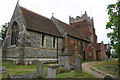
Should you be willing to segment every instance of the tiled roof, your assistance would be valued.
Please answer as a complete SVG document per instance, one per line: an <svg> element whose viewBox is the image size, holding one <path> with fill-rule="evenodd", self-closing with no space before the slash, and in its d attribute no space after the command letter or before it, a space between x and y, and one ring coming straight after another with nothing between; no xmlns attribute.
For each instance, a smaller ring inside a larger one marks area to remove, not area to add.
<svg viewBox="0 0 120 80"><path fill-rule="evenodd" d="M101 43L95 43L91 45L95 48L96 51L100 51L101 49Z"/></svg>
<svg viewBox="0 0 120 80"><path fill-rule="evenodd" d="M53 22L53 21L45 17L33 12L22 7L20 7L23 15L24 16L24 20L25 20L27 26L26 29L35 31L43 33L52 35L60 37L62 37L62 36L56 27L56 26Z"/></svg>
<svg viewBox="0 0 120 80"><path fill-rule="evenodd" d="M63 28L67 33L67 35L80 39L84 40L89 42L89 40L87 40L83 34L76 28L74 28L74 27L67 24L57 19L56 19L60 26L64 27Z"/></svg>

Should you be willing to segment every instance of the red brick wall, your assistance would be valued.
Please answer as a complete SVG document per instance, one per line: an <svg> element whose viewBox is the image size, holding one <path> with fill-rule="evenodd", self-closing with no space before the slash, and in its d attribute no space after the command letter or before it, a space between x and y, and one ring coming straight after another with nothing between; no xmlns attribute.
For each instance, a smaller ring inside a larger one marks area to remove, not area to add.
<svg viewBox="0 0 120 80"><path fill-rule="evenodd" d="M96 60L102 60L101 55L101 51L97 51L96 54Z"/></svg>
<svg viewBox="0 0 120 80"><path fill-rule="evenodd" d="M79 21L79 22L71 23L70 25L71 25L76 28L77 25L79 25L79 28L76 29L79 29L81 33L82 32L86 36L87 39L91 40L90 37L91 36L92 39L92 43L97 43L97 38L95 34L95 30L93 24L89 23L86 19L85 21ZM91 29L91 32L90 32L90 29ZM88 27L88 25L90 26ZM91 27L91 28L90 28Z"/></svg>
<svg viewBox="0 0 120 80"><path fill-rule="evenodd" d="M94 49L91 45L88 45L88 46L86 50L86 60L90 60L91 61L95 60ZM89 55L90 51L92 56L90 58Z"/></svg>
<svg viewBox="0 0 120 80"><path fill-rule="evenodd" d="M85 44L87 42L82 41L83 45L83 48L81 48L81 40L75 39L77 38L73 38L69 36L67 37L63 40L63 44L64 42L65 44L63 47L67 48L70 54L73 54L73 60L72 60L73 62L76 56L75 57L75 53L82 55L80 56L83 57L84 56ZM76 53L75 50L74 49L76 49Z"/></svg>
<svg viewBox="0 0 120 80"><path fill-rule="evenodd" d="M102 42L101 47L101 48L102 60L106 59L106 54L104 44Z"/></svg>

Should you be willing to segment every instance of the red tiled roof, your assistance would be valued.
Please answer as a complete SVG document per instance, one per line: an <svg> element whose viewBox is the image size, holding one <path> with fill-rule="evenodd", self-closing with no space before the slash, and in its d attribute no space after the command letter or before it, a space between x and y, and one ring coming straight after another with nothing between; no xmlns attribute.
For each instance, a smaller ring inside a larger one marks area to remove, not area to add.
<svg viewBox="0 0 120 80"><path fill-rule="evenodd" d="M66 31L68 35L76 38L84 40L89 42L89 40L87 40L83 34L77 29L61 21L57 19L56 19L58 23L59 21L59 25L61 25L65 31Z"/></svg>
<svg viewBox="0 0 120 80"><path fill-rule="evenodd" d="M96 51L100 51L101 49L101 43L95 43L91 45L95 48Z"/></svg>
<svg viewBox="0 0 120 80"><path fill-rule="evenodd" d="M60 37L62 37L62 36L56 27L56 26L53 22L53 21L45 17L33 12L22 7L20 7L23 15L24 16L24 20L25 20L27 26L26 29L35 31L43 33L52 35Z"/></svg>

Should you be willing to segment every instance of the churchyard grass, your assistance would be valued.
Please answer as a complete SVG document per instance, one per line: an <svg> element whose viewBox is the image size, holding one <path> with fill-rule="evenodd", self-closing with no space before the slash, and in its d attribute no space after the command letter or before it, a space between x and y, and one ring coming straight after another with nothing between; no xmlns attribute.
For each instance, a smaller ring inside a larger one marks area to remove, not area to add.
<svg viewBox="0 0 120 80"><path fill-rule="evenodd" d="M9 73L13 76L14 75L18 75L28 73L35 73L36 71L36 65L19 65L13 64L13 61L2 61L2 66L5 66L5 69L7 73L2 74L2 78L7 78L7 74ZM44 64L44 74L45 72L44 78L46 76L46 72L47 66L48 65Z"/></svg>
<svg viewBox="0 0 120 80"><path fill-rule="evenodd" d="M7 78L7 74L9 73L13 76L14 75L18 75L28 73L35 73L36 71L36 65L19 65L13 64L13 61L2 61L2 66L5 66L5 69L7 73L2 74L2 78ZM66 72L59 74L56 75L57 78L95 78L95 77L89 74L83 70L82 69L82 73L79 73L73 70L69 72ZM44 64L44 79L46 77L47 73L47 64Z"/></svg>
<svg viewBox="0 0 120 80"><path fill-rule="evenodd" d="M117 58L111 58L108 62L106 61L98 61L94 63L90 64L91 66L100 70L104 72L108 73L112 75L117 76L117 72L118 60Z"/></svg>
<svg viewBox="0 0 120 80"><path fill-rule="evenodd" d="M95 78L95 76L94 76L90 74L89 74L82 69L82 73L77 72L74 70L72 70L72 71L59 74L56 75L57 78Z"/></svg>

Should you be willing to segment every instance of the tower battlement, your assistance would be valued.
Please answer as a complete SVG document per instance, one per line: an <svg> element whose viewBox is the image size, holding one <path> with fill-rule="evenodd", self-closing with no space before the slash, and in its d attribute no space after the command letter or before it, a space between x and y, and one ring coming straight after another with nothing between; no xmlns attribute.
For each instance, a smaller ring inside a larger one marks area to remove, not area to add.
<svg viewBox="0 0 120 80"><path fill-rule="evenodd" d="M92 24L93 24L93 16L92 18L88 17L87 13L86 12L85 10L85 14L84 14L80 17L81 16L76 16L76 18L74 18L70 16L69 17L69 24L72 23L73 23L86 20Z"/></svg>

